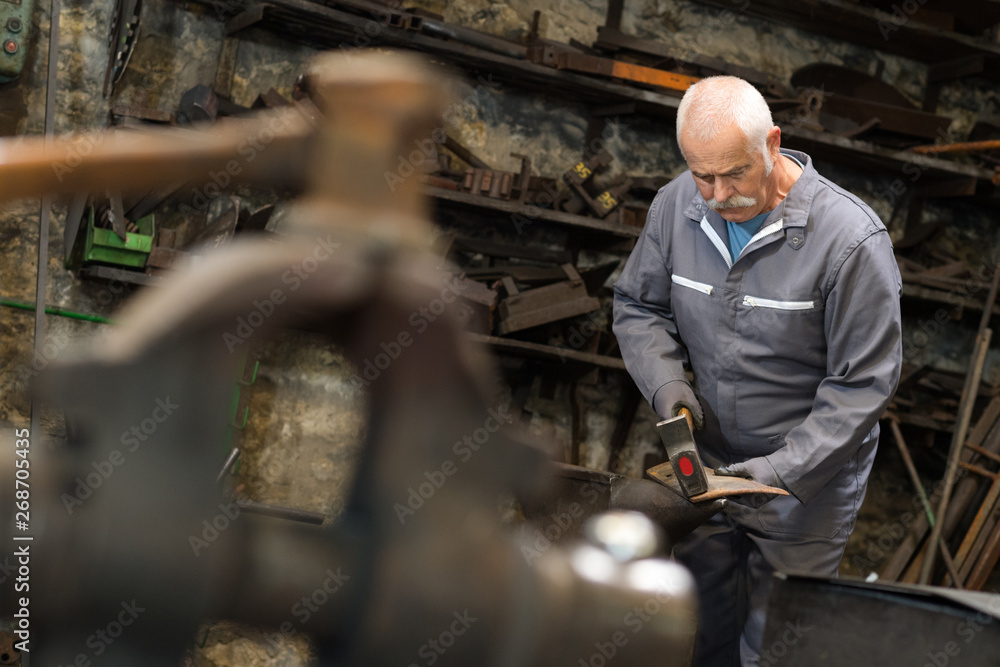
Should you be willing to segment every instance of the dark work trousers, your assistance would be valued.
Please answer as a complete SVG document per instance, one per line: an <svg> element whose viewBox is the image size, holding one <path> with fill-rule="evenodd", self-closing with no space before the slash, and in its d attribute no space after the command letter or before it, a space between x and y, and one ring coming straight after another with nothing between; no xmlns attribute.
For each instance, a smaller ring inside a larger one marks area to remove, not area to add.
<svg viewBox="0 0 1000 667"><path fill-rule="evenodd" d="M794 497L775 498L757 510L731 502L728 508L695 531L673 549L675 557L693 572L699 592L699 627L693 667L735 667L764 666L781 664L782 647L762 647L768 593L772 576L776 571L806 573L822 576L835 576L855 519L851 516L838 528L818 528L815 535L764 530L763 526L802 507ZM793 632L789 641L798 641Z"/></svg>

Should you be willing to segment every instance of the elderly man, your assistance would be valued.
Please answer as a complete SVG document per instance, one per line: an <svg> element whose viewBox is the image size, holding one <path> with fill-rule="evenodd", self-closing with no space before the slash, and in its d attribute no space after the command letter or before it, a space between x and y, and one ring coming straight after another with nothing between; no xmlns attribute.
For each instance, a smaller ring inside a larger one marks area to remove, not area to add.
<svg viewBox="0 0 1000 667"><path fill-rule="evenodd" d="M767 665L776 660L762 644L768 586L774 571L795 571L835 576L864 495L877 444L879 419L897 384L901 364L900 277L885 226L863 201L818 174L808 154L780 149L780 134L759 91L737 77L711 77L688 89L677 112L677 139L689 169L657 193L643 232L615 287L614 330L632 378L661 419L676 415L683 405L694 413L701 456L708 467L723 467L791 493L762 504L758 495L730 503L726 510L675 547L674 554L693 571L699 584L702 610L695 665ZM686 381L685 370L693 371L694 386Z"/></svg>

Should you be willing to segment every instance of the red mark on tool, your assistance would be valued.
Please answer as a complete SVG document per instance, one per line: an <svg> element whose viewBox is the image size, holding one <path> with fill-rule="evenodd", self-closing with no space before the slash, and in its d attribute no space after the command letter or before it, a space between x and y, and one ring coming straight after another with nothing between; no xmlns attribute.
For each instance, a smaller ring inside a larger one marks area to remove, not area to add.
<svg viewBox="0 0 1000 667"><path fill-rule="evenodd" d="M689 476L693 474L694 468L689 458L687 457L681 457L679 461L679 465L680 469L684 476Z"/></svg>

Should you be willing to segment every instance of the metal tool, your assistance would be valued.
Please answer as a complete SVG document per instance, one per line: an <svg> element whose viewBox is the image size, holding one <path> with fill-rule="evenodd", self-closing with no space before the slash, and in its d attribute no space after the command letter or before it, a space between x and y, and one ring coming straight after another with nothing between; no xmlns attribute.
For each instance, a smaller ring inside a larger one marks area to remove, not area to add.
<svg viewBox="0 0 1000 667"><path fill-rule="evenodd" d="M691 412L683 407L678 416L657 423L656 427L683 494L688 498L705 493L708 489L708 483L704 467L699 457L692 433L691 424Z"/></svg>

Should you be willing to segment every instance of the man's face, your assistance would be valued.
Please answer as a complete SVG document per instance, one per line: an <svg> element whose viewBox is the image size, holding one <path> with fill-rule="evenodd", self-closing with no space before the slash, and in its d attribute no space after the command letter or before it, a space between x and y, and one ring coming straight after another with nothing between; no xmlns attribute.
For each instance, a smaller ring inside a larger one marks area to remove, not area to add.
<svg viewBox="0 0 1000 667"><path fill-rule="evenodd" d="M774 185L767 172L764 156L759 150L748 150L745 140L740 130L734 124L709 141L700 141L685 133L682 138L685 157L699 191L711 208L717 210L724 219L733 222L744 222L765 211L774 194ZM772 136L768 136L768 147L770 151Z"/></svg>

